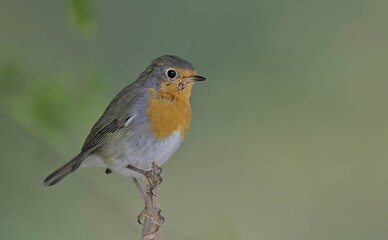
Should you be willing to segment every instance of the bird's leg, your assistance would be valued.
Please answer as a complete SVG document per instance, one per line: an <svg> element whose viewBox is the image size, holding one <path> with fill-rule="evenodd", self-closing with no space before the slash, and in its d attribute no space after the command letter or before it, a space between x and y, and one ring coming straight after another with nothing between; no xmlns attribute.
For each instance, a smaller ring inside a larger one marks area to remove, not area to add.
<svg viewBox="0 0 388 240"><path fill-rule="evenodd" d="M158 205L153 205L156 201L156 196L158 188L162 181L161 175L162 169L154 163L152 163L151 170L147 171L142 170L137 168L130 165L127 166L128 169L135 171L145 176L148 182L148 191L145 193L141 187L141 186L136 178L132 178L140 194L144 198L145 207L138 217L138 222L142 225L142 221L147 217L150 218L150 217L158 219L159 224L162 224L164 222L164 218L161 214L161 210L160 210Z"/></svg>
<svg viewBox="0 0 388 240"><path fill-rule="evenodd" d="M141 213L137 216L137 219L138 223L142 225L144 221L145 217L146 209L146 205L147 197L142 188L140 184L136 178L132 177L132 179L140 195L142 196L145 206Z"/></svg>
<svg viewBox="0 0 388 240"><path fill-rule="evenodd" d="M153 195L157 194L153 191L162 183L163 180L160 175L160 174L162 171L162 169L154 163L152 163L152 166L150 171L145 171L143 170L130 165L127 166L127 168L134 171L139 173L143 175L147 178L149 185L149 189Z"/></svg>
<svg viewBox="0 0 388 240"><path fill-rule="evenodd" d="M153 163L152 164L151 170L146 173L146 175L145 175L149 183L149 186L151 193L155 195L154 190L157 190L157 187L161 184L163 180L160 175L162 171L162 167L161 169L157 164Z"/></svg>
<svg viewBox="0 0 388 240"><path fill-rule="evenodd" d="M152 203L153 207L154 210L153 215L157 221L157 225L159 226L164 223L164 218L161 214L161 208L160 210L158 203L155 207L153 202L157 203L156 199L156 196L159 185L161 184L163 180L160 175L163 169L153 162L152 165L151 170L147 172L146 176L149 183L149 188L150 194L152 194L150 199ZM159 228L157 228L155 232L157 232Z"/></svg>
<svg viewBox="0 0 388 240"><path fill-rule="evenodd" d="M134 171L139 173L145 176L147 173L148 172L141 169L135 167L131 165L128 165L127 168Z"/></svg>

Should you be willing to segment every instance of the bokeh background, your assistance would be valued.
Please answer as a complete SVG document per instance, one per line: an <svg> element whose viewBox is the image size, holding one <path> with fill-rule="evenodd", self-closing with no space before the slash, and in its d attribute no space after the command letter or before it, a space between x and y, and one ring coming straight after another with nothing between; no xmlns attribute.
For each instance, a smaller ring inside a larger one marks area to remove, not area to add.
<svg viewBox="0 0 388 240"><path fill-rule="evenodd" d="M131 181L114 174L107 176L101 168L81 169L53 188L43 188L42 181L51 171L78 153L85 137L108 103L121 88L134 80L152 59L164 54L175 54L192 61L200 74L209 78L206 83L196 85L192 97L193 112L192 127L187 139L175 155L164 166L160 200L166 221L163 227L165 239L210 240L224 239L233 240L242 239L301 240L388 239L388 93L388 1L361 1L357 0L277 1L264 0L248 1L190 1L174 0L152 1L100 1L1 0L0 5L0 239L140 239L141 226L136 223L136 216L144 207Z"/></svg>

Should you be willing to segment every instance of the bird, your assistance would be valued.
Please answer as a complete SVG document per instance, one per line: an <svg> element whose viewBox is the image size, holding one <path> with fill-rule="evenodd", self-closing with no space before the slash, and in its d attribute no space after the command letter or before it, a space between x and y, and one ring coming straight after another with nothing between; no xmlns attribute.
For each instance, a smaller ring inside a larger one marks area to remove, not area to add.
<svg viewBox="0 0 388 240"><path fill-rule="evenodd" d="M107 174L112 172L136 179L150 172L154 164L160 166L164 163L175 153L188 133L191 120L191 111L190 96L194 83L205 81L205 77L198 75L193 65L188 61L173 55L164 55L153 60L135 81L125 87L114 97L101 116L93 126L85 140L80 152L73 158L57 169L44 179L44 186L53 186L81 166L89 167L93 166L104 167Z"/></svg>

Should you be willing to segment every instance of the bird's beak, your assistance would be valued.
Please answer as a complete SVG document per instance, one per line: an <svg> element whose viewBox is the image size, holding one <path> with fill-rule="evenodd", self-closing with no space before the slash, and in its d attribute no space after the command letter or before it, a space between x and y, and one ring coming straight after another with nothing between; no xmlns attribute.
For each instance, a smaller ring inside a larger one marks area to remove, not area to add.
<svg viewBox="0 0 388 240"><path fill-rule="evenodd" d="M190 80L194 82L205 81L206 79L205 77L197 75L193 75L193 76L188 77L188 80Z"/></svg>

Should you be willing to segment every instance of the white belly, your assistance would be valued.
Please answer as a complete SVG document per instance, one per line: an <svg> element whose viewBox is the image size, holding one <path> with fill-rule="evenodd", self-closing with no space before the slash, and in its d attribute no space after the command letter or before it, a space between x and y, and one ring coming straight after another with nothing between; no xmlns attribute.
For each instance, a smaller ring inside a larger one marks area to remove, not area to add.
<svg viewBox="0 0 388 240"><path fill-rule="evenodd" d="M140 177L138 173L128 169L127 166L130 165L146 171L150 170L153 162L160 166L168 160L176 151L180 145L181 141L181 137L180 133L176 131L169 136L162 140L157 140L152 137L148 137L140 139L134 140L134 136L129 137L129 142L121 141L120 140L121 146L110 147L112 151L112 154L108 154L109 158L100 156L99 154L93 154L84 160L83 166L103 166L124 176Z"/></svg>

